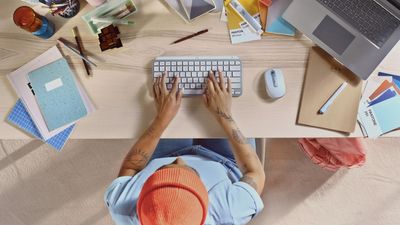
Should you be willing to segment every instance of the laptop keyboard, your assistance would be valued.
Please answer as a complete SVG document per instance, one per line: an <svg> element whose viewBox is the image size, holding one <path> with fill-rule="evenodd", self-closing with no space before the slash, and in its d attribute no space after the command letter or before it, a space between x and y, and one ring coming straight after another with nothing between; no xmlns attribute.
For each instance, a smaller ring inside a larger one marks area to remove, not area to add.
<svg viewBox="0 0 400 225"><path fill-rule="evenodd" d="M229 77L231 81L232 93L233 98L242 95L242 66L239 57L233 56L166 56L164 57L157 57L153 63L153 78L162 76L163 72L167 70L166 85L169 91L172 87L175 75L180 77L179 89L184 89L183 96L198 95L204 94L202 93L210 71L216 71L220 69L225 77ZM216 74L217 80L219 80L217 72Z"/></svg>
<svg viewBox="0 0 400 225"><path fill-rule="evenodd" d="M363 34L366 38L379 47L382 47L384 44L398 27L400 26L400 21L380 5L373 0L316 0L342 18L357 30Z"/></svg>

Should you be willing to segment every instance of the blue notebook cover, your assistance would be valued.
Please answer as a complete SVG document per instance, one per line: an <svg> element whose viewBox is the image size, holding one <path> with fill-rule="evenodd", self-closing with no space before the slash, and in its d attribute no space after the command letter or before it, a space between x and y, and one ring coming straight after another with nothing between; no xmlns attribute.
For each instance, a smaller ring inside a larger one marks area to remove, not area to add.
<svg viewBox="0 0 400 225"><path fill-rule="evenodd" d="M38 69L33 71L28 74L28 79L33 90L38 104L47 126L50 131L74 122L87 115L87 111L78 89L74 80L74 75L69 66L66 60L62 58Z"/></svg>
<svg viewBox="0 0 400 225"><path fill-rule="evenodd" d="M20 99L19 99L9 114L8 113L7 119L10 123L20 128L33 136L38 139L44 141L40 133ZM62 149L69 137L75 125L71 125L71 126L44 142L55 148L58 151L62 150Z"/></svg>

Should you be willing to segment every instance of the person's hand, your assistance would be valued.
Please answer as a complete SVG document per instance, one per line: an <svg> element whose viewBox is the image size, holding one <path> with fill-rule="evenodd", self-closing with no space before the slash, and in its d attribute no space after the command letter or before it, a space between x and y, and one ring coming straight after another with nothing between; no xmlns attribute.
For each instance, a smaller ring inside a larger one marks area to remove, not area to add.
<svg viewBox="0 0 400 225"><path fill-rule="evenodd" d="M175 77L172 89L168 92L165 81L166 76L166 72L164 72L162 77L157 78L153 85L153 90L155 98L155 101L157 109L157 118L168 125L176 115L178 111L181 104L182 96L183 94L181 90L178 90L178 85L180 80L179 77Z"/></svg>
<svg viewBox="0 0 400 225"><path fill-rule="evenodd" d="M232 122L233 120L231 113L231 102L232 98L231 91L232 93L231 86L231 82L228 76L227 83L227 88L226 85L226 80L223 75L221 71L218 71L219 75L219 83L214 75L214 72L210 71L209 76L207 80L206 85L203 96L204 102L206 106L209 110L216 118L220 122L229 121L227 122Z"/></svg>

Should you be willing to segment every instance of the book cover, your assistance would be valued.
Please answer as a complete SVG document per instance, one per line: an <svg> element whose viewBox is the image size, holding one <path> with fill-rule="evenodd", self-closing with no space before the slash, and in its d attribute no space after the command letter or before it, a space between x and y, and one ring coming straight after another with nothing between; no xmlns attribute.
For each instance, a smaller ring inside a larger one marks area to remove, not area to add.
<svg viewBox="0 0 400 225"><path fill-rule="evenodd" d="M28 73L28 78L43 117L49 130L53 130L76 121L81 118L87 115L87 110L75 82L73 77L74 75L68 65L67 61L63 58L62 58Z"/></svg>

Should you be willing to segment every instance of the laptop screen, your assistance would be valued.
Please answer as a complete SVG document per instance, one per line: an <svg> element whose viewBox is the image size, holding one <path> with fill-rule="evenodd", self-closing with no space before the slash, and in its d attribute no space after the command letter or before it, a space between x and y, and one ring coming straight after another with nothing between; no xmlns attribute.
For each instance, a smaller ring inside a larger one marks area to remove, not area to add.
<svg viewBox="0 0 400 225"><path fill-rule="evenodd" d="M398 9L400 10L400 0L386 0L393 5Z"/></svg>

